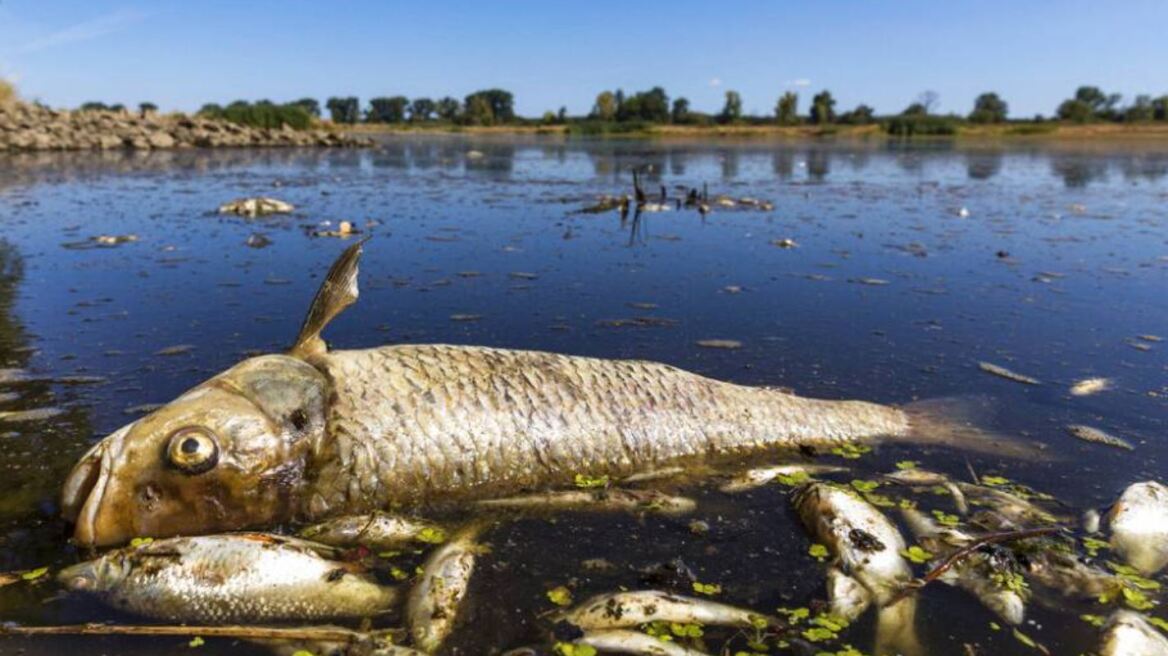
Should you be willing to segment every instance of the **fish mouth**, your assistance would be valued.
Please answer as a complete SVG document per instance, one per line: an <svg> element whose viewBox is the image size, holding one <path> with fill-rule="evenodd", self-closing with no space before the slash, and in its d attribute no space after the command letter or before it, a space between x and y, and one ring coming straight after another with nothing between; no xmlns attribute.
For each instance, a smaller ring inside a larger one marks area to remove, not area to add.
<svg viewBox="0 0 1168 656"><path fill-rule="evenodd" d="M100 546L109 542L109 536L99 534L99 520L106 492L111 480L115 454L121 450L122 441L131 426L126 426L102 440L83 456L68 477L62 492L62 511L66 519L74 523L74 541L79 545L89 547Z"/></svg>

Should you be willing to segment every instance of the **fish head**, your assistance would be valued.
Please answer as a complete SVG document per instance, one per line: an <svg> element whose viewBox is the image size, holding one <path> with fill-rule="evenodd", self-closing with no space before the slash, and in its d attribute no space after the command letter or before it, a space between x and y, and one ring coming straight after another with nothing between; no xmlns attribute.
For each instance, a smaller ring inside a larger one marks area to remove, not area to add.
<svg viewBox="0 0 1168 656"><path fill-rule="evenodd" d="M98 594L113 590L130 574L131 566L121 551L113 551L93 560L82 562L62 569L57 575L58 582L68 591Z"/></svg>
<svg viewBox="0 0 1168 656"><path fill-rule="evenodd" d="M313 444L324 434L326 379L313 365L292 356L273 355L251 358L196 387L147 416L110 434L83 456L65 483L62 501L64 516L75 524L74 541L83 546L107 546L125 543L133 538L204 534L288 521L295 514L304 480L305 463Z"/></svg>

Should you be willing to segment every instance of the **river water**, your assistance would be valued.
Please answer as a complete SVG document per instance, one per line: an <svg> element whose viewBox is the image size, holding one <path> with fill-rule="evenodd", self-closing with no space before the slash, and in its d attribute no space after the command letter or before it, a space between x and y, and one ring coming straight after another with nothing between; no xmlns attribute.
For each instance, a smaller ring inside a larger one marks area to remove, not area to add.
<svg viewBox="0 0 1168 656"><path fill-rule="evenodd" d="M0 385L0 412L52 407L61 413L36 420L0 419L0 572L63 565L79 558L58 515L56 494L69 467L91 442L248 355L287 349L324 271L347 242L312 234L345 219L373 238L365 248L360 302L328 327L334 349L418 341L474 344L661 361L737 383L791 387L802 395L893 402L974 394L992 399L991 428L1045 444L1049 459L1021 462L942 449L884 446L856 460L820 456L854 469L837 480L869 479L907 458L956 477L996 474L1055 496L1068 516L1108 505L1132 481L1164 478L1168 380L1168 322L1168 146L1125 144L959 146L947 141L909 145L884 142L581 141L453 136L399 137L363 151L295 150L0 156L0 368L14 369ZM524 518L491 530L452 653L490 653L546 641L549 588L567 584L576 597L652 584L692 593L678 577L663 581L646 572L679 557L698 580L723 586L716 599L765 611L815 605L824 597L824 565L807 553L810 544L780 484L733 497L699 481L681 488L700 502L694 516L674 518L587 514ZM921 592L915 627L929 653L1036 654L961 591L938 584ZM691 209L632 216L577 213L601 194L631 193L631 167L643 167L649 191L682 185L773 202L771 210L715 208L706 217ZM0 621L47 624L132 619L57 593L50 576L0 588ZM1097 644L1096 630L1078 615L1109 613L1107 607L1032 603L1021 631L1057 654L1089 651ZM0 653L149 653L186 647L186 639L45 639L0 641ZM271 195L297 205L294 215L251 220L215 214L220 202L249 195ZM1067 423L1092 424L1136 443L1133 453L1077 440L1063 430ZM871 612L828 646L872 649ZM713 652L747 650L743 635L709 629L704 645ZM1068 385L1090 375L1115 379L1114 390L1073 398ZM1040 385L1023 385L978 370L983 360L1038 378ZM231 641L207 640L203 653L263 653ZM136 240L101 248L91 239L100 235L136 235ZM706 339L739 340L738 349L707 349L696 343ZM924 496L921 507L945 508L945 498ZM244 244L255 234L272 242L262 249ZM690 529L695 518L710 525L704 534ZM611 567L585 568L589 559L604 559Z"/></svg>

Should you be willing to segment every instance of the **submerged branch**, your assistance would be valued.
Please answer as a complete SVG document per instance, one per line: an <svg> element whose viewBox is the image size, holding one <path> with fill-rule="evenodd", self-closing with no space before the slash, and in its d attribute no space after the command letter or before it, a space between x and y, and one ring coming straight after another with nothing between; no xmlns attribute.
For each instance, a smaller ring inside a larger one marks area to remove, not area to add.
<svg viewBox="0 0 1168 656"><path fill-rule="evenodd" d="M968 545L955 552L931 570L922 578L912 582L904 587L886 605L891 605L915 593L930 583L937 580L959 562L984 546L991 544L1014 541L1053 534L1061 531L1062 527L1045 527L1039 528L991 533L980 536Z"/></svg>

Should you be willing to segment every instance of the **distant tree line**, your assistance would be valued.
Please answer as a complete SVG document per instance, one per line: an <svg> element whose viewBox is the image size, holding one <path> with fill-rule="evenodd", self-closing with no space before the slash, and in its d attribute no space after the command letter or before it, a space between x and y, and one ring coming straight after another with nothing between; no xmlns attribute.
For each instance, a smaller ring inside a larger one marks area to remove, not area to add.
<svg viewBox="0 0 1168 656"><path fill-rule="evenodd" d="M800 95L791 90L778 95L772 115L758 116L744 114L742 96L735 90L726 90L721 110L714 114L695 111L686 97L670 98L665 89L659 86L627 95L622 89L600 91L587 115L570 118L565 107L545 112L539 119L526 119L515 115L513 93L496 88L475 91L461 100L448 96L436 100L428 97L380 96L369 99L364 107L356 96L330 96L322 106L316 99L306 98L286 103L235 101L225 106L206 104L198 114L257 127L274 128L285 126L303 130L326 114L334 124L438 124L480 126L518 124L567 125L581 132L634 131L650 125L812 125L827 129L835 125L878 125L893 135L954 134L962 124L998 124L1010 121L1008 103L995 92L980 93L968 114L938 113L940 98L936 92L924 91L900 113L879 116L865 103L841 112L831 92L825 89L811 96L802 114ZM1168 96L1138 95L1125 106L1119 94L1108 94L1094 86L1083 86L1057 107L1053 119L1081 123L1100 121L1121 122L1168 121ZM124 105L86 102L81 110L122 111ZM158 109L153 103L140 103L139 110L144 113ZM1022 120L1026 123L1044 123L1047 119L1041 115Z"/></svg>

